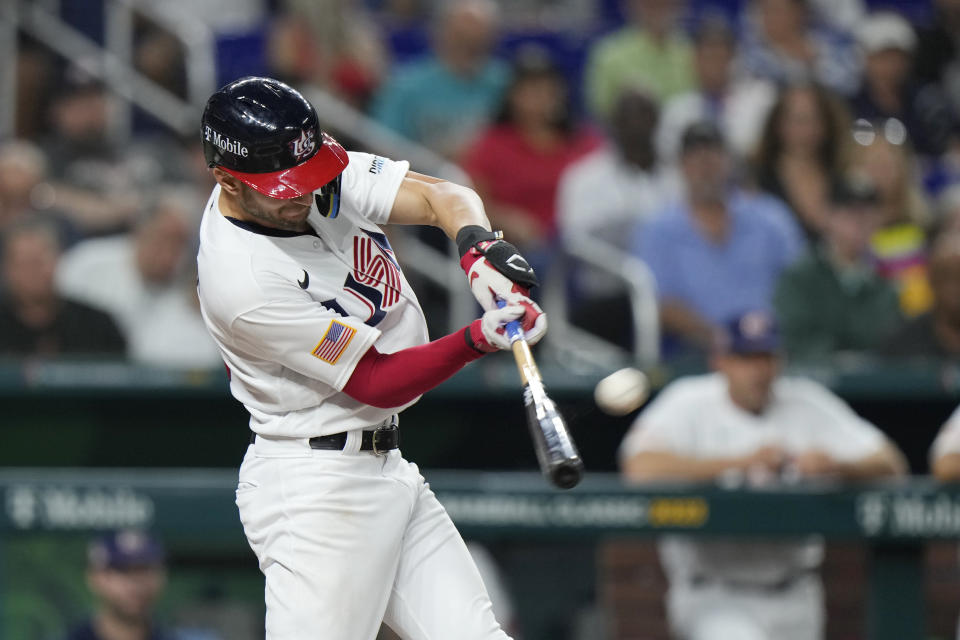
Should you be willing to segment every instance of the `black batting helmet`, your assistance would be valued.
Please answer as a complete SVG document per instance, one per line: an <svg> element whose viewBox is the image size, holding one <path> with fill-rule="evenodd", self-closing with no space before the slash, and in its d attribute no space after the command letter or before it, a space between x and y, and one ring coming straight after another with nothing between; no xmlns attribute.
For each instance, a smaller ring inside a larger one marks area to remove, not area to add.
<svg viewBox="0 0 960 640"><path fill-rule="evenodd" d="M348 164L348 155L341 145L320 129L316 110L299 92L278 80L263 77L246 77L227 84L209 98L202 116L202 136L205 159L210 167L219 167L259 192L274 198L289 199L313 192L335 181Z"/></svg>

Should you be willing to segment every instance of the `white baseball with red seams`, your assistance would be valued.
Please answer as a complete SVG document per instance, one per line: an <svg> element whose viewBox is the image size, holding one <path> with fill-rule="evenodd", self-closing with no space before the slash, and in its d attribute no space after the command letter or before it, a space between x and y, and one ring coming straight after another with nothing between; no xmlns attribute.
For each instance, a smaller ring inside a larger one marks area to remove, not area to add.
<svg viewBox="0 0 960 640"><path fill-rule="evenodd" d="M382 456L359 451L361 430L385 422L408 405L378 409L341 393L359 359L373 346L381 353L391 353L428 342L424 315L379 225L386 222L409 164L352 151L342 177L340 212L336 218L323 218L314 203L308 221L312 231L300 234L227 219L219 207L220 186L214 188L202 219L198 260L198 289L203 317L229 368L231 393L249 410L256 441L248 449L240 469L237 501L244 529L266 579L266 637L272 640L334 639L373 640L383 619L406 640L480 640L508 638L495 620L482 581L458 532L418 471L396 449ZM347 431L348 435L343 451L310 449L308 438Z"/></svg>

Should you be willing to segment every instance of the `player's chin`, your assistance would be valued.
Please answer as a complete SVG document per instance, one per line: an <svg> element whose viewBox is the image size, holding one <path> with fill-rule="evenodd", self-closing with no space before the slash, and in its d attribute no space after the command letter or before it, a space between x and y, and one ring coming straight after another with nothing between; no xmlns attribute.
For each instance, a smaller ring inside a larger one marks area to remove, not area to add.
<svg viewBox="0 0 960 640"><path fill-rule="evenodd" d="M310 207L294 206L288 206L290 207L285 207L277 212L277 217L286 224L298 224L303 222L309 217L310 211Z"/></svg>
<svg viewBox="0 0 960 640"><path fill-rule="evenodd" d="M306 218L309 214L311 206L307 205L293 204L289 204L279 209L279 214L284 217L291 218Z"/></svg>

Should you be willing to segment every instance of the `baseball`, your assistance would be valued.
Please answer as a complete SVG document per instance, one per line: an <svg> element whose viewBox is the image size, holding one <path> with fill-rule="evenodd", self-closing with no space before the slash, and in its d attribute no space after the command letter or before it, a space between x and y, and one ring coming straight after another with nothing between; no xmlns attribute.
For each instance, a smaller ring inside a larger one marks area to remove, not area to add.
<svg viewBox="0 0 960 640"><path fill-rule="evenodd" d="M629 367L618 370L602 379L597 385L594 392L595 401L599 408L610 415L623 416L639 408L648 399L650 388L649 380L641 370Z"/></svg>

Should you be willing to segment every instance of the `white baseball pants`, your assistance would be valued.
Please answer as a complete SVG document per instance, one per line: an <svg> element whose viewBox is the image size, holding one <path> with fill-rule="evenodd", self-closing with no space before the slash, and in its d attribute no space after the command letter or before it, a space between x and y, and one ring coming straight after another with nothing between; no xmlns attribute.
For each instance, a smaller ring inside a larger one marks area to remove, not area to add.
<svg viewBox="0 0 960 640"><path fill-rule="evenodd" d="M768 593L758 590L735 590L720 585L694 586L685 584L671 585L667 597L668 617L675 634L686 640L823 640L825 621L822 585L819 576L808 576L798 580L788 588L781 591Z"/></svg>
<svg viewBox="0 0 960 640"><path fill-rule="evenodd" d="M260 436L249 446L241 466L236 499L244 531L265 576L266 640L374 640L382 620L405 640L510 640L492 614L490 599L460 534L414 465L404 459L398 449L381 456L359 451L359 432L350 432L344 451L311 449L306 439L270 439Z"/></svg>

